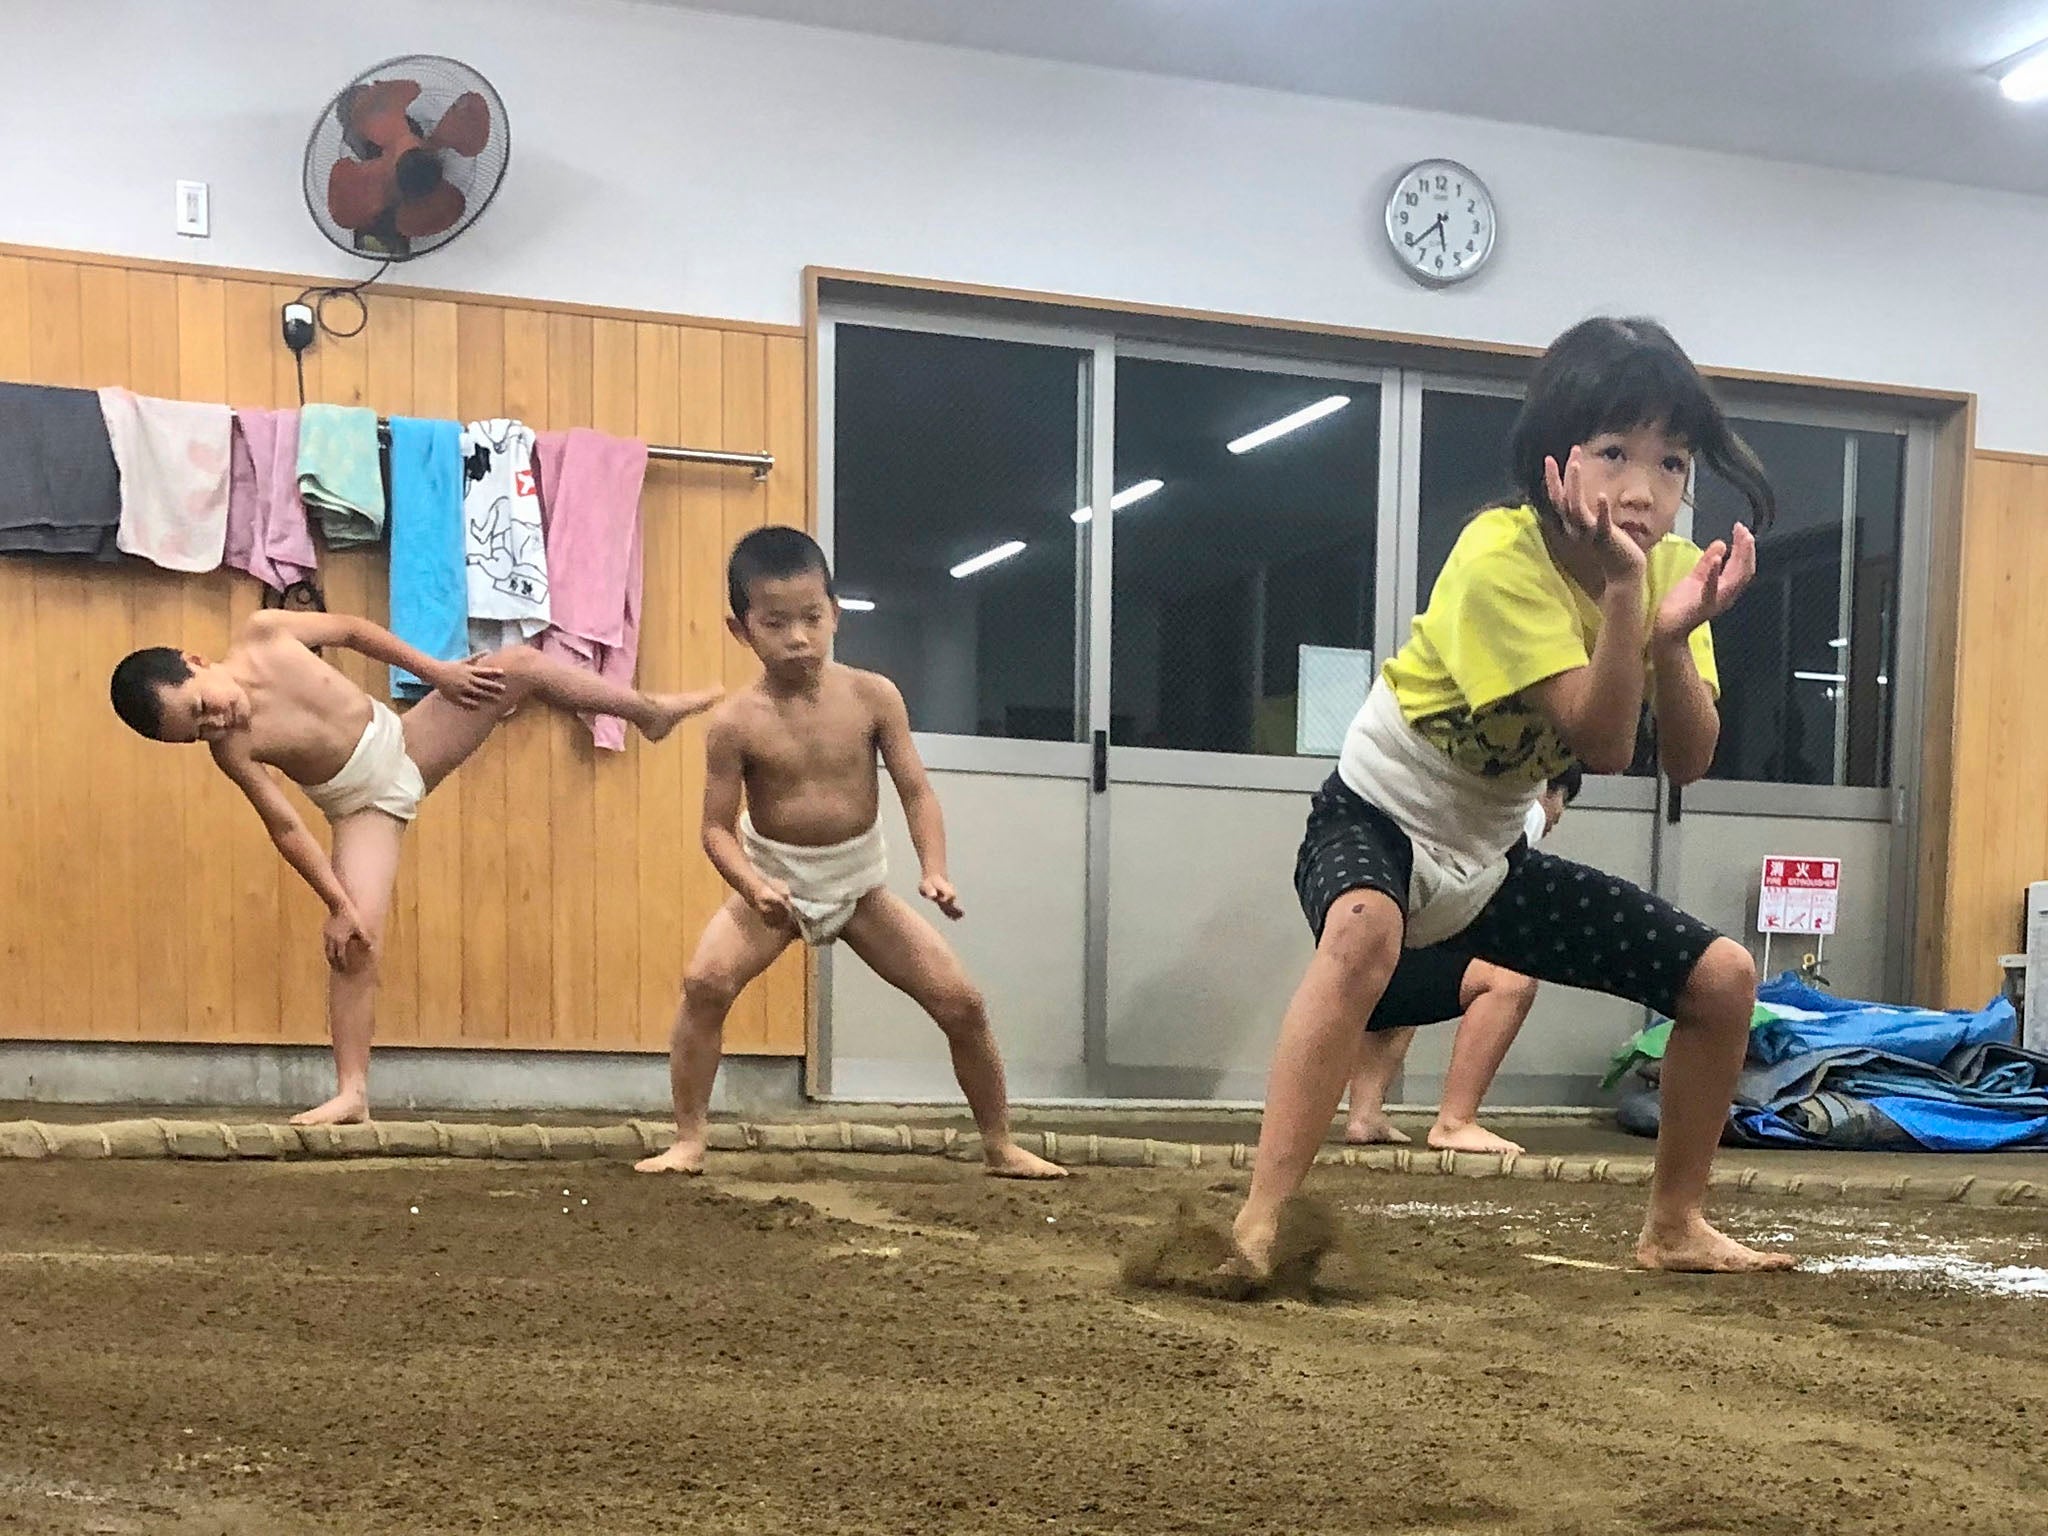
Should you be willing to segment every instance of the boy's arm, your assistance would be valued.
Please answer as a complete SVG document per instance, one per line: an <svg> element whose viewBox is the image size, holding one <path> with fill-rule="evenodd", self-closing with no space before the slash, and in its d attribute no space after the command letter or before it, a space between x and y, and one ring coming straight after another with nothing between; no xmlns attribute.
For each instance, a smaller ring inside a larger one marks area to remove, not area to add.
<svg viewBox="0 0 2048 1536"><path fill-rule="evenodd" d="M1636 580L1610 578L1601 594L1602 624L1588 663L1529 686L1525 693L1557 728L1564 741L1590 772L1611 774L1625 772L1633 759L1643 697L1646 630L1640 574Z"/></svg>
<svg viewBox="0 0 2048 1536"><path fill-rule="evenodd" d="M245 631L253 636L286 634L309 648L340 646L413 673L452 701L475 709L503 694L503 671L466 662L444 662L425 654L382 627L353 615L267 610L249 618Z"/></svg>
<svg viewBox="0 0 2048 1536"><path fill-rule="evenodd" d="M744 785L744 727L722 708L713 718L706 735L706 773L700 844L722 879L772 927L787 928L795 925L787 891L762 876L748 857L736 831Z"/></svg>
<svg viewBox="0 0 2048 1536"><path fill-rule="evenodd" d="M1675 641L1659 640L1653 643L1654 698L1660 766L1674 785L1683 787L1704 777L1712 762L1718 742L1719 716L1714 695L1698 671L1689 643L1683 637Z"/></svg>
<svg viewBox="0 0 2048 1536"><path fill-rule="evenodd" d="M244 794L258 814L278 851L322 901L331 915L324 936L330 962L343 969L350 968L357 953L366 953L372 941L323 847L306 826L269 771L251 757L244 742L237 737L214 743L211 749L215 764Z"/></svg>
<svg viewBox="0 0 2048 1536"><path fill-rule="evenodd" d="M948 872L947 847L942 808L912 739L906 706L898 688L886 678L875 675L863 680L874 710L877 745L884 764L897 791L920 864L920 894L937 905L946 916L957 921L963 914Z"/></svg>

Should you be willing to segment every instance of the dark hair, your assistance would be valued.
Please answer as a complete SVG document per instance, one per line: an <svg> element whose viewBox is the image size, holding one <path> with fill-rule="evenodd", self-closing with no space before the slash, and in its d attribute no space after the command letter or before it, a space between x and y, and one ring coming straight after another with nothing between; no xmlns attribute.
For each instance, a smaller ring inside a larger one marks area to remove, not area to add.
<svg viewBox="0 0 2048 1536"><path fill-rule="evenodd" d="M110 697L113 709L124 723L146 738L160 739L162 724L162 691L187 681L194 673L180 650L161 646L137 650L118 663L111 676Z"/></svg>
<svg viewBox="0 0 2048 1536"><path fill-rule="evenodd" d="M1579 796L1583 786L1583 769L1574 763L1548 781L1547 789L1561 791L1567 805L1574 803Z"/></svg>
<svg viewBox="0 0 2048 1536"><path fill-rule="evenodd" d="M823 577L828 596L837 599L830 568L822 549L805 531L785 526L766 526L748 533L735 545L728 562L728 598L734 617L744 621L751 605L750 585L757 580L793 578L814 570Z"/></svg>
<svg viewBox="0 0 2048 1536"><path fill-rule="evenodd" d="M1682 440L1741 493L1750 506L1755 530L1767 529L1775 518L1775 499L1759 459L1733 430L1696 367L1662 325L1650 319L1598 317L1574 325L1551 344L1538 365L1510 438L1510 468L1517 494L1539 510L1551 510L1545 470L1546 458L1564 466L1572 449L1604 433L1659 425Z"/></svg>

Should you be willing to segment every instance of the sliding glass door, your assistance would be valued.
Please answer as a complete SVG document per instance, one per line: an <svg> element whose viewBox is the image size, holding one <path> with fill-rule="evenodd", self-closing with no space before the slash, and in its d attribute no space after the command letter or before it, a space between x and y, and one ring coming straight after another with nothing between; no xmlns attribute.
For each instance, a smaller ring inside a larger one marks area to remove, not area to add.
<svg viewBox="0 0 2048 1536"><path fill-rule="evenodd" d="M1290 879L1309 792L1325 777L1379 663L1399 644L1472 512L1509 495L1506 441L1521 400L1514 381L1136 343L1112 333L848 310L821 325L820 522L847 600L838 655L896 679L942 799L967 920L946 930L989 998L1019 1098L1258 1102L1283 1005L1311 952ZM1556 851L1655 888L1752 944L1757 875L1765 853L1835 857L1844 868L1843 933L1827 946L1832 980L1856 995L1898 996L1913 899L1900 793L1917 762L1918 655L1930 443L1907 423L1752 403L1736 395L1740 424L1778 483L1784 512L1761 542L1757 588L1715 628L1724 687L1722 750L1710 779L1674 796L1644 749L1636 773L1592 779L1554 838ZM851 1099L953 1099L957 1093L932 1026L852 959L830 956L820 991L820 1092ZM1590 1104L1614 1047L1643 1021L1640 1008L1549 987L1493 1090L1495 1104ZM1439 1092L1452 1032L1436 1030L1412 1048L1401 1097L1427 1103ZM1737 503L1705 473L1680 525L1702 543L1727 534ZM898 890L914 894L917 869L893 796L883 795Z"/></svg>

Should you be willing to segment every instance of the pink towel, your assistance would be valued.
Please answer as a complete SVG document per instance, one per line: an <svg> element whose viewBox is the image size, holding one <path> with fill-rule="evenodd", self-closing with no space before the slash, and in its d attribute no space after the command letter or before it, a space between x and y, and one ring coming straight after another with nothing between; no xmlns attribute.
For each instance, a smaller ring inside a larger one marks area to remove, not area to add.
<svg viewBox="0 0 2048 1536"><path fill-rule="evenodd" d="M647 445L580 428L565 433L547 432L537 436L536 459L542 499L552 628L543 635L540 648L630 688L634 683L643 591L642 545L639 503L647 462ZM587 717L595 745L611 750L623 750L626 724L614 716Z"/></svg>
<svg viewBox="0 0 2048 1536"><path fill-rule="evenodd" d="M255 578L278 593L317 574L317 556L298 484L298 411L247 409L234 412L224 563Z"/></svg>
<svg viewBox="0 0 2048 1536"><path fill-rule="evenodd" d="M103 388L97 391L121 481L121 515L116 544L121 551L181 572L210 572L221 565L227 523L231 417L228 406L140 397L122 388Z"/></svg>

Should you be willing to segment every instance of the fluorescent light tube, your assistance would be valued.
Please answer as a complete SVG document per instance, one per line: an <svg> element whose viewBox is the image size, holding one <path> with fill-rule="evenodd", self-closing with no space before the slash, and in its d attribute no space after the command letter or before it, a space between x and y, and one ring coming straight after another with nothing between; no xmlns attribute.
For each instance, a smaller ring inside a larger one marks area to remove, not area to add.
<svg viewBox="0 0 2048 1536"><path fill-rule="evenodd" d="M1113 495L1110 504L1113 510L1119 510L1153 495L1163 488L1165 482L1155 478L1138 482ZM1084 524L1092 520L1092 507L1082 507L1070 515L1076 524Z"/></svg>
<svg viewBox="0 0 2048 1536"><path fill-rule="evenodd" d="M1012 540L997 546L951 567L950 574L955 579L965 578L1015 556L1023 551L1026 546L1023 541Z"/></svg>
<svg viewBox="0 0 2048 1536"><path fill-rule="evenodd" d="M1351 401L1347 395L1332 395L1230 442L1225 446L1233 454L1245 453L1308 425L1346 407Z"/></svg>
<svg viewBox="0 0 2048 1536"><path fill-rule="evenodd" d="M2048 43L2043 43L2013 56L1992 69L2002 92L2009 100L2019 103L2030 103L2048 96Z"/></svg>

